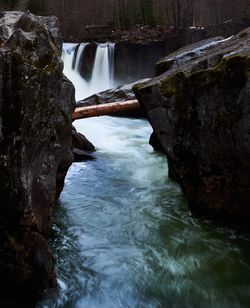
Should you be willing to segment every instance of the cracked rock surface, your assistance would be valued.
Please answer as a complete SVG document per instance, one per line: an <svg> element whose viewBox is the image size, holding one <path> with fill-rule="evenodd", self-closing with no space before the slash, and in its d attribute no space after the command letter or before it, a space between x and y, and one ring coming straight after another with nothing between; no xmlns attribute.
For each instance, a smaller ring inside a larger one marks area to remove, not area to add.
<svg viewBox="0 0 250 308"><path fill-rule="evenodd" d="M50 222L55 202L63 188L65 175L73 159L72 150L71 115L74 108L74 87L62 74L63 65L61 59L62 38L60 34L56 17L38 17L28 13L14 12L3 12L0 16L0 192L0 294L1 300L17 298L32 298L39 292L56 286L56 278L53 268L52 255L46 240L50 227Z"/></svg>
<svg viewBox="0 0 250 308"><path fill-rule="evenodd" d="M219 38L208 40L185 47L166 57L157 64L156 69L158 76L145 83L137 84L134 88L137 98L144 109L154 130L152 137L150 141L157 149L161 149L166 153L169 164L169 175L180 184L189 204L191 210L195 213L214 217L249 218L250 214L250 94L250 27L227 39Z"/></svg>

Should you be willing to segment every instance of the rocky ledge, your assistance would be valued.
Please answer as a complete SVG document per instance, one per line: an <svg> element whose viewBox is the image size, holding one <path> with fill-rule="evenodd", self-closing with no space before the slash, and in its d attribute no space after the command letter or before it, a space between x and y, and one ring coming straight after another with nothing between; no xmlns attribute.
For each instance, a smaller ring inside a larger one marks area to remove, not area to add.
<svg viewBox="0 0 250 308"><path fill-rule="evenodd" d="M169 164L169 176L180 184L192 211L199 214L215 217L250 218L250 104L250 27L237 35L227 39L219 39L204 41L184 48L170 55L158 63L157 68L158 76L148 82L136 85L134 90L140 103L145 110L154 131L151 142L157 149L161 149L166 153Z"/></svg>
<svg viewBox="0 0 250 308"><path fill-rule="evenodd" d="M7 300L17 298L28 298L32 300L38 293L56 286L56 279L53 269L52 255L46 240L49 230L50 221L54 205L63 187L65 175L73 159L72 150L71 120L74 98L74 89L71 83L62 76L63 65L60 58L61 54L62 41L58 28L57 17L37 17L29 13L11 12L5 12L0 15L0 189L1 193L0 208L0 287L1 306Z"/></svg>

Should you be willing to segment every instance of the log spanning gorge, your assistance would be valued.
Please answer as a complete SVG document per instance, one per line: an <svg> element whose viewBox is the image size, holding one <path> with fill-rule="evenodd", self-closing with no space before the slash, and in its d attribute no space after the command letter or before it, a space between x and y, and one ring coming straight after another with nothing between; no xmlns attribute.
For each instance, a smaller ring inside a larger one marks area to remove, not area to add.
<svg viewBox="0 0 250 308"><path fill-rule="evenodd" d="M190 212L208 214L204 217L249 217L249 81L249 54L250 28L228 39L217 37L184 48L158 62L154 79L152 68L145 65L145 46L128 47L131 53L137 51L137 59L131 60L121 45L84 43L80 44L62 43L56 17L37 17L29 13L5 12L0 18L0 186L3 197L0 201L0 306L25 302L25 306L69 308L166 307L248 307L250 300L250 241L249 230L195 215ZM72 114L75 108L74 101L80 101L79 106L105 103L109 100L124 101L124 94L127 101L138 100L145 117L112 116L93 117L73 121L73 126L96 146L92 159L72 163ZM39 297L39 302L33 295L57 287L58 292ZM160 50L161 43L155 43L152 50ZM133 85L135 81L149 76Z"/></svg>

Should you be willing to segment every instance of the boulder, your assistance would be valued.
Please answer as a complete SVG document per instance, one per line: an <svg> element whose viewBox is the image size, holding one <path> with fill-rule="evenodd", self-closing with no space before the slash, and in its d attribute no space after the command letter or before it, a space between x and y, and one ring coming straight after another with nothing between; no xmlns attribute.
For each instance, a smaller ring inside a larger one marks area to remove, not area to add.
<svg viewBox="0 0 250 308"><path fill-rule="evenodd" d="M160 75L145 83L137 84L134 88L137 98L144 109L154 130L154 135L151 139L152 144L166 153L169 165L169 175L175 180L179 182L189 204L191 210L195 213L214 217L249 218L250 212L250 108L250 27L234 36L226 39L217 39L190 47L186 47L168 56L158 64L157 70Z"/></svg>
<svg viewBox="0 0 250 308"><path fill-rule="evenodd" d="M38 17L29 13L13 12L3 12L0 16L0 162L0 189L1 193L0 208L0 298L2 307L5 300L26 299L33 300L37 294L47 289L56 287L56 278L53 268L52 255L46 240L50 227L50 222L55 202L63 188L65 175L73 160L71 126L71 115L74 108L74 86L62 75L63 65L61 58L62 40L58 27L58 21L56 17Z"/></svg>
<svg viewBox="0 0 250 308"><path fill-rule="evenodd" d="M164 40L148 41L144 43L138 43L120 42L115 45L114 62L114 78L121 84L127 84L143 78L153 78L155 71L155 63L167 54L181 47L198 41L206 38L206 31L202 29L196 29L194 30L190 30L186 32L179 35L168 34Z"/></svg>
<svg viewBox="0 0 250 308"><path fill-rule="evenodd" d="M93 144L82 134L76 131L75 127L73 125L72 127L72 141L73 147L74 161L77 162L85 160L91 160L95 158L92 154L95 150L95 148Z"/></svg>

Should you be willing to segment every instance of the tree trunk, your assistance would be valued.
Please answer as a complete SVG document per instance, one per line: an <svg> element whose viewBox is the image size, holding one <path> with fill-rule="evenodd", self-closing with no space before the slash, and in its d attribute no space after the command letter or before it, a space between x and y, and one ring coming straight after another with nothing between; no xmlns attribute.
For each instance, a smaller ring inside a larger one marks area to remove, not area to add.
<svg viewBox="0 0 250 308"><path fill-rule="evenodd" d="M91 106L81 107L77 107L73 113L72 116L72 120L80 119L99 116L106 115L110 115L114 114L118 112L140 109L139 101L135 100L129 100L127 101L119 102L104 104Z"/></svg>

